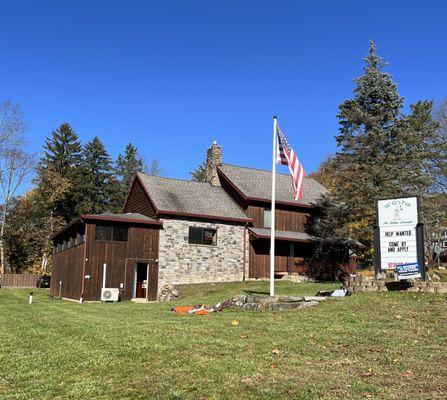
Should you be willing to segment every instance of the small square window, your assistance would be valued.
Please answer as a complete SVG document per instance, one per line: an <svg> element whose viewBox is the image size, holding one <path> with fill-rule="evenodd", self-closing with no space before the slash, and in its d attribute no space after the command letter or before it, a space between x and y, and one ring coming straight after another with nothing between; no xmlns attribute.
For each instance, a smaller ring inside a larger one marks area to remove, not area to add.
<svg viewBox="0 0 447 400"><path fill-rule="evenodd" d="M113 230L112 226L97 225L96 227L95 234L95 240L104 241L111 241L113 236Z"/></svg>
<svg viewBox="0 0 447 400"><path fill-rule="evenodd" d="M116 226L114 227L113 228L113 241L122 241L124 242L128 240L128 227Z"/></svg>
<svg viewBox="0 0 447 400"><path fill-rule="evenodd" d="M197 244L215 246L217 245L217 229L204 228L190 227L189 230L189 244Z"/></svg>

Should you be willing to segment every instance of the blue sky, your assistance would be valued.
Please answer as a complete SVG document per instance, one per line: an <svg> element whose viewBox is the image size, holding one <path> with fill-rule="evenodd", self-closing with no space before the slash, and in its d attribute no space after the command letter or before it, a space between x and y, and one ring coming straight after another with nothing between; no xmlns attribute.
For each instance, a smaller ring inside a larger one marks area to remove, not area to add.
<svg viewBox="0 0 447 400"><path fill-rule="evenodd" d="M439 99L447 96L446 79L447 61L445 20L447 5L442 1L221 1L51 1L1 1L0 3L0 100L10 99L20 103L26 115L31 151L40 152L46 135L63 122L70 122L84 143L98 135L114 158L129 141L133 142L147 159L158 158L165 176L184 178L203 160L206 149L214 139L224 146L224 162L267 169L271 167L272 114L277 114L280 125L308 171L314 170L327 155L336 151L334 136L338 128L336 116L340 102L352 96L353 79L362 73L362 58L367 52L370 38L377 42L379 54L390 63L387 69L397 82L406 105L421 99Z"/></svg>

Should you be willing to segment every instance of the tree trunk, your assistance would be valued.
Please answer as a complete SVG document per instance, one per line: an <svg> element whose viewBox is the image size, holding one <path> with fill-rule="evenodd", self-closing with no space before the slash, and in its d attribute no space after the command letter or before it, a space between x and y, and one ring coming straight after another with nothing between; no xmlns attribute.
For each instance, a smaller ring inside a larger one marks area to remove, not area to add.
<svg viewBox="0 0 447 400"><path fill-rule="evenodd" d="M5 272L4 257L4 232L6 217L6 208L4 205L4 207L1 224L0 227L0 274L4 274Z"/></svg>

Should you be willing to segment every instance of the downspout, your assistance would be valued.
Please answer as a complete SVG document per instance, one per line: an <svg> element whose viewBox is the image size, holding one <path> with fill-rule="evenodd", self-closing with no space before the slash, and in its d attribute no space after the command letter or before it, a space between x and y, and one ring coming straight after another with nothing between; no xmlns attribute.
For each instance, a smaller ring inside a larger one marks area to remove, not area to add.
<svg viewBox="0 0 447 400"><path fill-rule="evenodd" d="M84 243L83 266L82 268L81 287L81 293L80 302L82 303L83 301L85 285L85 274L86 270L87 254L88 233L88 225L86 222L85 226Z"/></svg>
<svg viewBox="0 0 447 400"><path fill-rule="evenodd" d="M246 244L247 226L247 222L244 226L243 237L243 281L247 280L246 279Z"/></svg>

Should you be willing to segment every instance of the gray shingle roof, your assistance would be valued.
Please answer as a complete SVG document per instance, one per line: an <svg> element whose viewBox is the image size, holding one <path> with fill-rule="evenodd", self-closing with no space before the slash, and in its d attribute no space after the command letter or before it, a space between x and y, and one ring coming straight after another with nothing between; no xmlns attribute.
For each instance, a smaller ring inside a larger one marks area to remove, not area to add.
<svg viewBox="0 0 447 400"><path fill-rule="evenodd" d="M177 213L196 214L216 217L226 219L250 220L245 214L221 187L215 187L207 183L159 177L139 173L138 175L154 203L156 208L162 213Z"/></svg>
<svg viewBox="0 0 447 400"><path fill-rule="evenodd" d="M124 214L117 213L106 212L99 214L92 214L82 215L81 218L88 219L98 219L118 221L137 221L146 222L150 223L151 222L157 223L160 222L152 218L139 213L122 213Z"/></svg>
<svg viewBox="0 0 447 400"><path fill-rule="evenodd" d="M319 240L319 239L306 233L301 232L283 231L275 230L275 238L280 239L299 240L306 241L310 241L314 242ZM256 228L251 227L247 229L249 229L254 235L266 238L270 238L270 229Z"/></svg>
<svg viewBox="0 0 447 400"><path fill-rule="evenodd" d="M231 165L229 164L224 164L219 168L231 181L246 197L271 200L271 180L272 176L271 171L262 170ZM276 200L279 201L299 203L307 205L314 204L322 194L328 193L326 189L314 179L306 177L304 178L303 195L303 199L299 202L293 199L293 190L291 178L290 174L284 174L276 173Z"/></svg>

